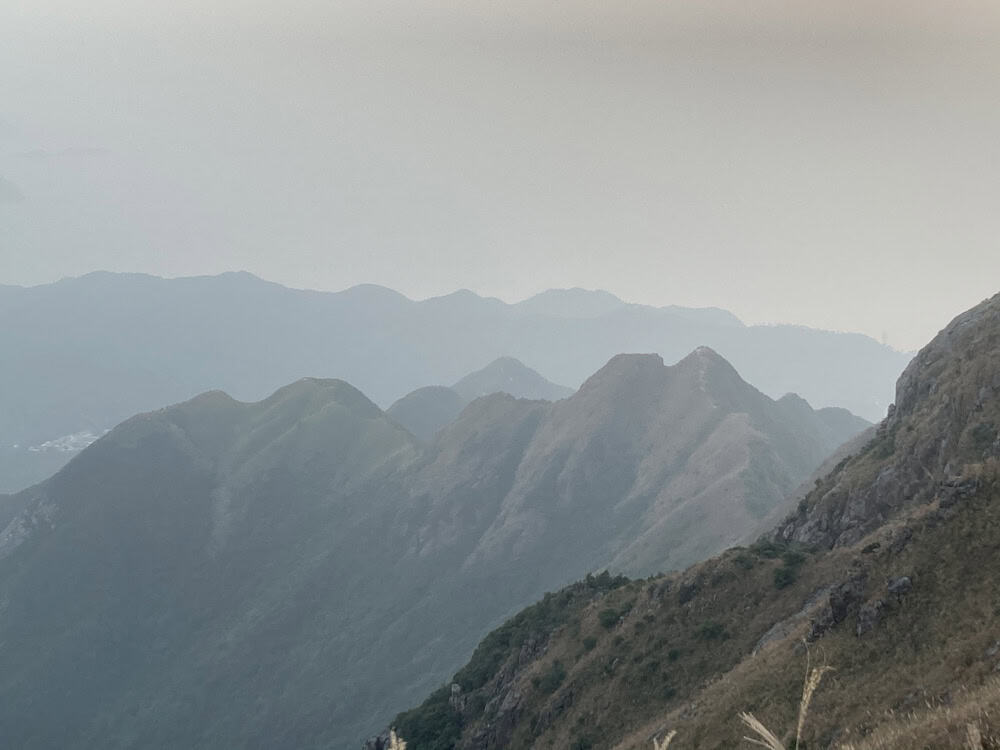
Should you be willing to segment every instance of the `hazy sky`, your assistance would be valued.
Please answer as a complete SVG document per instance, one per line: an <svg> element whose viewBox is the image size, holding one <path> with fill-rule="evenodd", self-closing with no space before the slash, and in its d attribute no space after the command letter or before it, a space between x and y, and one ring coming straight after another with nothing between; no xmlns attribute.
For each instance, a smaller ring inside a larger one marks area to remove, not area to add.
<svg viewBox="0 0 1000 750"><path fill-rule="evenodd" d="M336 0L127 2L106 0L3 0L0 11L0 283L33 284L97 269L142 271L171 276L245 269L288 285L330 289L375 281L420 298L465 287L513 301L548 287L606 288L633 302L725 306L749 322L791 322L873 334L904 350L921 345L952 316L1000 288L1000 3L991 2L627 1Z"/></svg>

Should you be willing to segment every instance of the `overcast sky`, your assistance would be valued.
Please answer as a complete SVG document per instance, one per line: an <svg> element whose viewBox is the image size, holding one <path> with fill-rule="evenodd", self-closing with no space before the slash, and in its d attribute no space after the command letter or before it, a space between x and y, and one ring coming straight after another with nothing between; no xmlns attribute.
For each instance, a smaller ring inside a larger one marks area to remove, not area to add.
<svg viewBox="0 0 1000 750"><path fill-rule="evenodd" d="M605 288L633 302L725 306L749 322L789 322L868 333L904 350L920 346L955 314L1000 290L1000 5L995 2L676 1L288 0L175 0L168 2L6 0L0 3L0 284L36 284L97 269L140 271L171 276L241 269L294 286L337 290L363 281L384 284L418 298L466 288L512 301L549 287Z"/></svg>

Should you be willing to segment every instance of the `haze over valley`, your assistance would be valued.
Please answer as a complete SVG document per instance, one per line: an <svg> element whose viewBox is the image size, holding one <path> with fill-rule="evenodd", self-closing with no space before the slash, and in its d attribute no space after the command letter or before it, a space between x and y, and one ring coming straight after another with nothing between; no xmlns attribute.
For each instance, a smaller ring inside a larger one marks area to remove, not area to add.
<svg viewBox="0 0 1000 750"><path fill-rule="evenodd" d="M48 0L0 3L0 750L917 750L998 750L1000 741L1000 4L983 0L754 1L302 0Z"/></svg>

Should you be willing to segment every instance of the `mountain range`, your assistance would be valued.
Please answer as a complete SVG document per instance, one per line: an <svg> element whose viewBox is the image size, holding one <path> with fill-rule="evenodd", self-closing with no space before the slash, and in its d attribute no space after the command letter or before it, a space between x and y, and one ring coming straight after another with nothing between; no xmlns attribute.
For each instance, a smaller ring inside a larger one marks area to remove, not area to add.
<svg viewBox="0 0 1000 750"><path fill-rule="evenodd" d="M891 398L891 384L910 358L862 335L833 333L792 326L745 326L730 313L717 309L658 308L627 303L605 292L555 289L514 305L465 291L416 302L388 289L367 284L337 293L292 290L243 273L176 279L102 272L31 288L0 286L0 344L5 366L0 369L0 491L15 491L48 477L83 445L131 415L219 388L242 400L255 401L305 374L342 379L355 385L384 407L423 386L452 383L500 357L515 357L554 382L574 389L611 357L623 351L652 351L674 363L701 344L713 347L764 393L775 398L794 391L816 406L839 406L870 420L881 419Z"/></svg>
<svg viewBox="0 0 1000 750"><path fill-rule="evenodd" d="M681 567L755 536L785 499L836 447L868 425L840 408L814 410L796 395L773 400L748 384L717 352L702 346L671 367L655 354L617 355L566 398L552 402L495 393L473 400L429 441L417 438L346 381L302 378L258 402L240 402L219 390L129 419L87 447L51 478L0 503L0 726L7 743L20 748L355 747L396 712L440 684L471 652L480 635L527 603L590 572L608 568L640 575ZM593 590L612 592L612 578L599 576ZM493 372L510 373L512 364L504 361Z"/></svg>
<svg viewBox="0 0 1000 750"><path fill-rule="evenodd" d="M470 661L419 706L398 716L393 725L411 750L496 750L531 747L631 750L662 746L708 750L736 747L750 738L763 746L883 750L995 747L1000 731L1000 624L996 581L1000 575L1000 330L999 294L955 319L917 355L897 383L896 400L884 422L852 442L776 527L746 547L737 546L681 572L640 580L587 578L541 599L484 637ZM383 748L385 733L366 742L368 750Z"/></svg>

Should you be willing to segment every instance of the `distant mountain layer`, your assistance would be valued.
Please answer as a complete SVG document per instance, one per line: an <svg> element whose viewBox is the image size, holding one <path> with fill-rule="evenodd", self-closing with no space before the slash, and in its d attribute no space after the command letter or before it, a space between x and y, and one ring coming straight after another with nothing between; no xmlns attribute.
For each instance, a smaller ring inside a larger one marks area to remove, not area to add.
<svg viewBox="0 0 1000 750"><path fill-rule="evenodd" d="M503 356L482 369L463 378L452 387L430 386L418 389L398 400L387 410L387 414L422 440L431 439L440 429L454 420L466 405L477 398L495 393L505 393L518 398L553 401L567 397L573 393L571 389L551 383L538 373L514 358Z"/></svg>
<svg viewBox="0 0 1000 750"><path fill-rule="evenodd" d="M0 490L15 491L49 475L53 457L27 454L26 448L84 431L98 434L132 414L182 400L209 389L222 389L243 400L255 400L304 375L339 378L357 385L383 407L428 384L450 384L499 357L517 357L552 381L575 388L614 355L625 350L654 352L674 363L698 346L710 346L733 363L746 378L773 398L794 391L816 406L840 406L869 419L881 418L891 398L891 386L909 358L861 335L832 333L791 326L746 327L722 311L648 307L627 304L606 293L576 290L549 292L514 306L465 291L416 303L386 288L366 285L335 294L293 290L242 273L169 280L139 275L97 273L44 286L27 288L0 287L0 349L4 354L0 383Z"/></svg>
<svg viewBox="0 0 1000 750"><path fill-rule="evenodd" d="M546 591L605 567L643 574L687 564L754 535L762 523L835 447L867 424L837 410L813 410L799 398L772 400L749 385L715 352L703 347L669 368L658 355L618 355L567 398L551 402L495 394L473 401L429 443L421 442L343 380L301 379L257 403L242 403L219 391L130 419L84 450L53 478L2 502L7 514L0 536L0 724L10 747L111 748L317 747L350 748L447 677L470 653L480 634Z"/></svg>
<svg viewBox="0 0 1000 750"><path fill-rule="evenodd" d="M676 732L670 747L728 750L757 735L739 720L742 712L752 712L784 747L897 750L990 747L1000 735L1000 643L997 639L1000 515L1000 298L999 294L955 319L918 354L897 383L896 405L881 424L850 443L774 530L746 548L733 549L679 573L632 582L594 576L544 597L486 636L453 680L392 723L411 750L503 750L532 747L646 750ZM804 675L809 667L822 670L804 726L797 723ZM366 748L379 748L381 737L374 737Z"/></svg>
<svg viewBox="0 0 1000 750"><path fill-rule="evenodd" d="M463 378L452 387L460 396L470 401L483 396L498 392L507 393L519 398L536 399L554 401L571 396L573 389L551 383L537 372L511 357L502 357L493 362L485 368Z"/></svg>
<svg viewBox="0 0 1000 750"><path fill-rule="evenodd" d="M421 440L431 440L438 431L455 420L469 402L452 388L444 386L426 386L408 394L396 402L386 410L386 414Z"/></svg>

